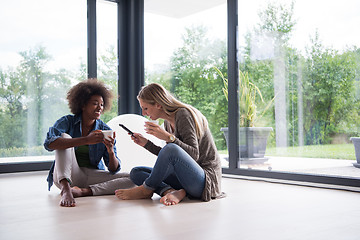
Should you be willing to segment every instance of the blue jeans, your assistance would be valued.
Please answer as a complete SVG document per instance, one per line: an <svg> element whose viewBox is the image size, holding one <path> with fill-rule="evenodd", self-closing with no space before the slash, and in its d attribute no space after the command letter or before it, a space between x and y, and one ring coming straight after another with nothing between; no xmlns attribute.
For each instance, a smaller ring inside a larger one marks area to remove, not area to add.
<svg viewBox="0 0 360 240"><path fill-rule="evenodd" d="M131 180L137 185L144 185L145 188L150 189L161 196L167 190L172 188L177 190L184 189L187 194L195 198L200 198L204 189L205 183L205 175L204 171L188 153L176 144L169 143L160 151L156 162L153 168L149 167L136 167L131 170L130 175Z"/></svg>

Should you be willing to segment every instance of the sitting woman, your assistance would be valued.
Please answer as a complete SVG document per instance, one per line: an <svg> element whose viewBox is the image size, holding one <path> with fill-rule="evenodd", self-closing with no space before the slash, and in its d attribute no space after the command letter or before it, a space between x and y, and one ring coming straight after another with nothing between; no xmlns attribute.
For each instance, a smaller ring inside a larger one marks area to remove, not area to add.
<svg viewBox="0 0 360 240"><path fill-rule="evenodd" d="M165 130L155 123L147 121L145 125L147 133L167 142L166 146L162 148L155 145L140 134L134 133L132 137L133 141L137 144L144 147L149 151L158 156L155 164L153 168L147 167L136 167L131 170L130 175L131 180L139 186L131 189L119 189L115 191L115 195L121 199L138 199L151 198L154 192L161 196L160 202L166 205L173 205L178 203L186 196L207 201L222 196L221 189L221 164L220 159L205 117L199 111L193 107L183 103L173 97L165 88L158 84L153 83L142 88L137 96L144 115L149 116L152 120L156 120L160 118L164 119Z"/></svg>
<svg viewBox="0 0 360 240"><path fill-rule="evenodd" d="M50 170L48 179L49 185L49 190L53 183L61 190L61 197L60 206L71 207L75 206L75 202L74 197L94 195L114 194L114 191L118 188L129 188L135 186L130 179L128 173L118 173L121 168L119 158L118 160L115 144L115 133L109 140L105 139L102 130L111 130L100 118L101 114L106 110L111 109L111 103L112 93L103 83L95 79L89 79L79 83L70 89L67 95L69 105L71 112L75 115L66 115L57 120L53 126L49 128L44 144L45 149L49 151L55 150L55 162ZM106 172L101 159L103 159L108 170ZM116 179L118 181L110 181Z"/></svg>

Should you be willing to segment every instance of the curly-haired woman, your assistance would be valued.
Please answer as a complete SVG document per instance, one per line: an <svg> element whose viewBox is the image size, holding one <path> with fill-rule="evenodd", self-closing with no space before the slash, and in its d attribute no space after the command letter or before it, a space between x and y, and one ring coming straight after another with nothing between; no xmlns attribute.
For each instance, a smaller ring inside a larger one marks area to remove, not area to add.
<svg viewBox="0 0 360 240"><path fill-rule="evenodd" d="M55 160L48 177L49 186L49 190L53 183L61 190L61 197L60 206L71 207L75 206L75 202L74 198L83 196L113 194L116 189L120 188L130 188L134 186L127 173L118 173L121 168L121 163L117 156L115 144L115 133L109 140L105 139L102 130L111 130L100 118L103 111L111 109L111 100L113 96L110 90L106 87L104 83L96 79L89 79L79 83L71 88L67 95L70 111L74 114L64 116L57 120L53 126L49 128L44 144L45 149L49 151L55 150ZM103 162L107 165L108 171L106 171ZM115 181L110 181L114 179L118 179Z"/></svg>

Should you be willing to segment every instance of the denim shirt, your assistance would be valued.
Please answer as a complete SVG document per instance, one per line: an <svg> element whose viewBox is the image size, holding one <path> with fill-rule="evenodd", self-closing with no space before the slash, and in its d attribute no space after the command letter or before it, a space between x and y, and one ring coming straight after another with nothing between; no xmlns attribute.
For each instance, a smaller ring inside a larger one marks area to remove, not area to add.
<svg viewBox="0 0 360 240"><path fill-rule="evenodd" d="M49 128L44 144L45 149L49 151L53 151L54 149L49 148L50 143L51 143L60 137L63 133L67 133L73 138L82 137L82 130L81 128L82 124L81 115L66 115L57 120L53 126ZM106 166L108 167L109 161L109 155L105 146L103 143L96 143L98 144L89 145L89 150L90 164L97 168L101 170L106 170L101 159L103 159ZM92 131L97 130L110 130L112 129L101 120L99 119L95 121L95 125ZM53 172L54 170L55 160L52 165L47 179L48 184L49 191L53 183ZM114 143L114 152L119 164L118 170L111 172L113 174L121 170L121 162L117 155L117 151ZM77 147L74 148L77 149Z"/></svg>

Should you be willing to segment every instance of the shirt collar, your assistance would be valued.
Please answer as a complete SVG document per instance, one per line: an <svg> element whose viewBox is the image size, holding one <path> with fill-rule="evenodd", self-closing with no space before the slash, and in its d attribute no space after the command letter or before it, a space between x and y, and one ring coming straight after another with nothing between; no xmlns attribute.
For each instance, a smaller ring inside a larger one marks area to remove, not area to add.
<svg viewBox="0 0 360 240"><path fill-rule="evenodd" d="M75 120L75 124L80 124L81 126L82 119L81 114L76 115L74 116ZM94 130L96 130L100 129L100 125L101 121L102 120L98 119L95 121L95 126Z"/></svg>
<svg viewBox="0 0 360 240"><path fill-rule="evenodd" d="M75 115L74 118L74 123L77 124L81 123L81 114L77 114L79 115Z"/></svg>

